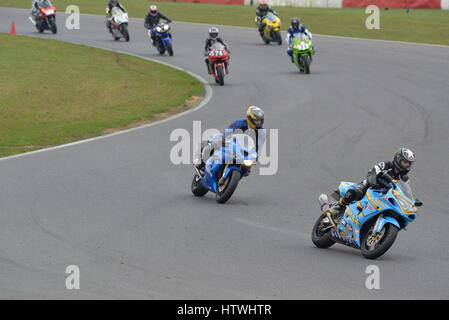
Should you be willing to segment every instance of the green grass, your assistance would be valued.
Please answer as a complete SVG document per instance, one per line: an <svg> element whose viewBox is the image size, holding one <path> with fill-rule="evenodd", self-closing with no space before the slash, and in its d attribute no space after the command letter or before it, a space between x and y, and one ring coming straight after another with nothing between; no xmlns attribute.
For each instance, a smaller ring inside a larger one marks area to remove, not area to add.
<svg viewBox="0 0 449 320"><path fill-rule="evenodd" d="M203 94L204 89L197 79L180 71L150 61L113 52L50 40L0 34L0 89L0 156L5 156L70 142L111 132L154 120L186 109Z"/></svg>
<svg viewBox="0 0 449 320"><path fill-rule="evenodd" d="M286 27L292 16L299 16L313 33L321 34L390 40L416 42L449 45L449 11L439 10L413 10L407 13L403 10L381 10L381 30L366 30L365 25L366 15L364 9L330 9L308 8L278 7L277 9ZM242 26L247 27L254 27L254 16L255 8L248 6L226 5L215 5L188 3L156 2L161 11L176 21L198 22L210 24ZM78 5L83 13L104 14L107 0L53 0L54 4L62 11L69 5L74 4ZM132 17L143 18L150 3L146 0L122 0L124 4ZM1 0L0 6L30 8L30 0Z"/></svg>

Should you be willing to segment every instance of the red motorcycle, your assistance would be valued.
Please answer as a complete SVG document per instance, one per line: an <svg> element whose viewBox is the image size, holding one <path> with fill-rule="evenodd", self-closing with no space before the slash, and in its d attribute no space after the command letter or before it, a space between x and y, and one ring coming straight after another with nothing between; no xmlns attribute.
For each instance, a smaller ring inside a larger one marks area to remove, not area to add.
<svg viewBox="0 0 449 320"><path fill-rule="evenodd" d="M36 10L32 20L30 19L36 27L36 28L39 33L43 33L45 29L46 30L50 30L53 34L57 34L56 17L56 10L53 4L48 0L41 1L37 1L36 6L38 10Z"/></svg>
<svg viewBox="0 0 449 320"><path fill-rule="evenodd" d="M210 73L214 76L216 83L223 87L224 84L224 78L226 74L229 74L228 65L229 67L229 53L222 44L215 44L210 50L208 55L209 61Z"/></svg>

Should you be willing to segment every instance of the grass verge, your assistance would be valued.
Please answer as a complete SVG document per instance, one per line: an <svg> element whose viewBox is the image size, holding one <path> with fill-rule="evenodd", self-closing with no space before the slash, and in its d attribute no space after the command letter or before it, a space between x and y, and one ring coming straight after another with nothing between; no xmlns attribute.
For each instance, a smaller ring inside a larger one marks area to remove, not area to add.
<svg viewBox="0 0 449 320"><path fill-rule="evenodd" d="M276 7L282 19L285 27L293 16L299 16L312 33L365 38L449 45L449 11L439 10L413 10L408 13L403 10L382 10L380 17L380 30L368 30L365 26L365 21L368 16L363 9L334 9L314 8ZM215 5L190 3L157 2L158 8L175 21L195 22L222 25L230 25L248 27L254 27L254 17L255 7L232 5ZM78 5L82 13L100 14L104 15L106 0L54 0L52 1L61 12L69 5ZM123 0L122 2L129 12L130 16L143 19L150 2L146 0ZM0 6L9 7L30 8L30 0L2 0Z"/></svg>
<svg viewBox="0 0 449 320"><path fill-rule="evenodd" d="M190 108L198 102L204 90L200 82L188 74L163 65L135 57L94 48L50 40L0 34L0 69L2 73L0 80L0 157L25 152L109 133L118 130L153 121Z"/></svg>

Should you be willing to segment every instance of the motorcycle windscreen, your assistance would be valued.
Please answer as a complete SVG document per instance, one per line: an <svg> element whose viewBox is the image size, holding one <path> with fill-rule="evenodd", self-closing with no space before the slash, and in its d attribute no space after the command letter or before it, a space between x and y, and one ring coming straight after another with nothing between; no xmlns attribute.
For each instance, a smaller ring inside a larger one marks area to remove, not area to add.
<svg viewBox="0 0 449 320"><path fill-rule="evenodd" d="M50 1L40 1L37 3L39 7L41 7L45 9L50 8L52 5Z"/></svg>
<svg viewBox="0 0 449 320"><path fill-rule="evenodd" d="M411 187L409 181L405 182L401 180L400 179L397 183L397 185L406 196L412 200L414 199Z"/></svg>
<svg viewBox="0 0 449 320"><path fill-rule="evenodd" d="M223 50L225 49L224 45L223 45L220 43L215 43L209 48L212 50Z"/></svg>
<svg viewBox="0 0 449 320"><path fill-rule="evenodd" d="M240 134L232 134L231 136L227 136L225 140L225 144L227 148L233 145L235 140L235 150L229 150L225 157L230 157L235 158L238 164L242 164L244 160L249 160L257 158L255 139L255 137L247 134L242 133ZM232 159L224 159L227 161L231 161L232 164Z"/></svg>

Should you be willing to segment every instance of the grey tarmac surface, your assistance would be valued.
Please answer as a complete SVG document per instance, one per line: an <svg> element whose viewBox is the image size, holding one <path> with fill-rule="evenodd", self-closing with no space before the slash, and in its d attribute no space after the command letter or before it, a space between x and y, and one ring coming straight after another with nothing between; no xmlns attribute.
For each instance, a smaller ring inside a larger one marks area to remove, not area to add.
<svg viewBox="0 0 449 320"><path fill-rule="evenodd" d="M86 15L81 18L81 30L69 31L64 28L64 14L58 15L59 33L39 35L27 19L28 10L0 8L0 32L8 32L12 21L16 21L19 34L116 49L170 63L195 72L210 81L213 88L213 98L204 108L164 123L131 132L68 147L0 161L0 298L110 298L167 299L178 298L294 299L303 298L406 299L449 298L448 210L449 102L449 48L443 47L315 36L314 42L318 50L310 75L299 74L285 54L286 46L263 45L255 30L221 26L221 34L229 43L232 51L231 72L224 87L216 87L206 73L202 52L208 25L173 23L175 57L159 56L149 44L142 20L131 19L131 43L114 42L105 29L103 17ZM424 203L417 221L401 232L392 248L378 261L365 260L357 250L338 245L326 250L315 249L310 239L311 229L319 214L317 196L334 189L340 180L359 182L374 163L389 159L398 146L407 146L416 152L417 160L412 176L415 193ZM266 113L266 128L279 128L279 169L275 176L253 175L243 181L227 205L216 204L213 194L197 199L189 192L193 169L188 165L176 166L170 163L169 152L174 143L169 141L169 134L176 128L192 129L192 120L202 120L202 128L222 128L242 115L247 106L252 104L262 106ZM68 265L80 266L82 289L69 291L65 287L65 270ZM373 263L380 268L380 290L367 290L365 268Z"/></svg>

